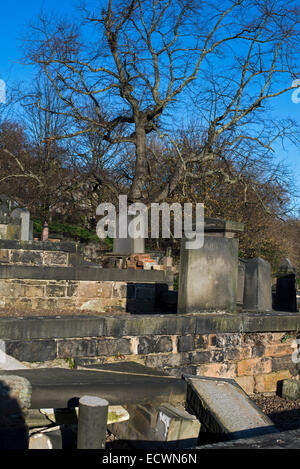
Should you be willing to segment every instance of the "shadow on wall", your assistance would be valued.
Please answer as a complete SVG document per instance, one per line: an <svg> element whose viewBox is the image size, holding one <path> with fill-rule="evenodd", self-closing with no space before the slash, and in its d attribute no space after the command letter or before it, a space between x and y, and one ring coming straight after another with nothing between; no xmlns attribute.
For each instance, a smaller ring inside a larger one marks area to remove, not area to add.
<svg viewBox="0 0 300 469"><path fill-rule="evenodd" d="M5 449L28 449L29 436L28 435L28 429L26 425L23 412L17 399L13 397L14 390L10 387L4 381L0 379L0 450Z"/></svg>
<svg viewBox="0 0 300 469"><path fill-rule="evenodd" d="M169 290L167 284L158 283L154 284L132 283L128 283L126 287L126 312L137 314L147 314L151 313L162 314L160 313L169 314L173 314L177 312L177 305L178 295L177 291Z"/></svg>

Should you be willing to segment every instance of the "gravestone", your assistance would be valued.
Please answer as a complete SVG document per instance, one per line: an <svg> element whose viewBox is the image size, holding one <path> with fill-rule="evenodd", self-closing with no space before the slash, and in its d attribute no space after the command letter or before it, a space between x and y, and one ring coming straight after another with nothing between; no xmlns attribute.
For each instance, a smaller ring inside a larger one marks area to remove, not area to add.
<svg viewBox="0 0 300 469"><path fill-rule="evenodd" d="M113 241L113 253L118 255L139 254L143 254L145 251L145 238L137 238L133 239L128 236L125 238L120 238L118 232L119 219L117 216L117 237ZM132 215L128 215L127 218L128 226L134 217Z"/></svg>
<svg viewBox="0 0 300 469"><path fill-rule="evenodd" d="M238 262L238 270L237 291L237 305L239 309L243 309L244 293L245 279L246 261L243 259L239 259Z"/></svg>
<svg viewBox="0 0 300 469"><path fill-rule="evenodd" d="M28 241L33 239L33 224L30 220L30 213L27 209L23 208L17 208L12 211L10 215L12 219L21 219L20 240L23 241Z"/></svg>
<svg viewBox="0 0 300 469"><path fill-rule="evenodd" d="M276 291L274 301L274 309L280 311L293 312L297 312L297 297L296 274L296 270L292 265L289 259L284 259L281 263L277 274Z"/></svg>
<svg viewBox="0 0 300 469"><path fill-rule="evenodd" d="M236 311L237 305L238 256L238 239L235 237L238 232L243 231L243 225L239 223L229 222L230 221L209 218L205 218L204 229L204 244L202 248L196 249L186 249L185 244L187 240L184 237L181 242L180 265L178 302L178 313L192 313L202 311Z"/></svg>
<svg viewBox="0 0 300 469"><path fill-rule="evenodd" d="M243 305L243 309L261 311L268 311L272 310L272 298L271 275L271 268L270 263L259 257L257 258L245 260L245 277L244 286Z"/></svg>

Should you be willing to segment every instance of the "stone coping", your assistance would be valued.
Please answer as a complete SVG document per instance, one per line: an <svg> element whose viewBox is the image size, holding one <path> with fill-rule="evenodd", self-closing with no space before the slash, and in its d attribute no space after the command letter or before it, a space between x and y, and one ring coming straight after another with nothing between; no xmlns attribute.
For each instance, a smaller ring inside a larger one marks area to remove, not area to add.
<svg viewBox="0 0 300 469"><path fill-rule="evenodd" d="M68 315L52 317L46 316L34 317L0 318L0 340L24 340L54 338L70 338L93 337L115 337L149 335L190 335L217 333L239 333L295 331L300 329L300 313L284 313L280 312L258 313L245 312L240 314L221 313L217 314L211 313L202 313L190 315L176 314L119 315L77 316Z"/></svg>
<svg viewBox="0 0 300 469"><path fill-rule="evenodd" d="M56 251L71 252L73 253L81 251L82 247L79 243L65 241L63 242L37 241L28 241L10 240L0 239L0 249L13 249L28 250L51 251Z"/></svg>
<svg viewBox="0 0 300 469"><path fill-rule="evenodd" d="M159 282L166 283L167 278L172 284L173 272L164 271L148 270L123 269L113 268L102 268L97 265L72 267L55 267L16 265L0 265L0 279L20 279L43 280L65 280L88 281L117 281L142 283L147 282Z"/></svg>

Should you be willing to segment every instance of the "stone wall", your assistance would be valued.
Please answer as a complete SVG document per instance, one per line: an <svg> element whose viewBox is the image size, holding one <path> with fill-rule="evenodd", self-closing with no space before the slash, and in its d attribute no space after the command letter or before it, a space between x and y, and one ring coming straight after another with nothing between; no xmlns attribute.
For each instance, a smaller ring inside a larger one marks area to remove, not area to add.
<svg viewBox="0 0 300 469"><path fill-rule="evenodd" d="M56 243L46 242L23 242L11 240L0 240L0 308L20 308L28 310L51 310L54 314L56 310L77 310L101 312L112 312L116 313L125 312L139 313L156 312L162 309L166 312L176 312L176 295L172 294L174 274L171 270L138 270L134 269L102 268L98 265L85 262L82 253L82 246L71 242Z"/></svg>
<svg viewBox="0 0 300 469"><path fill-rule="evenodd" d="M124 312L155 312L160 305L168 308L168 305L158 300L166 297L168 290L168 285L152 283L137 283L114 281L91 281L57 280L19 279L2 279L0 282L0 307L5 308L22 308L28 310L51 310L54 314L56 310L74 311L79 309L84 311L107 312L117 313ZM174 306L176 309L176 302ZM161 296L165 293L164 297Z"/></svg>
<svg viewBox="0 0 300 469"><path fill-rule="evenodd" d="M58 360L77 365L123 361L136 361L150 367L159 369L175 376L186 374L216 377L233 378L248 394L257 393L274 393L281 380L292 377L298 378L297 366L292 359L292 355L296 350L295 340L300 324L300 315L291 313L249 314L209 314L196 315L121 316L41 318L19 319L0 319L0 339L4 340L8 354L25 363L42 362L50 362L50 366L57 366Z"/></svg>

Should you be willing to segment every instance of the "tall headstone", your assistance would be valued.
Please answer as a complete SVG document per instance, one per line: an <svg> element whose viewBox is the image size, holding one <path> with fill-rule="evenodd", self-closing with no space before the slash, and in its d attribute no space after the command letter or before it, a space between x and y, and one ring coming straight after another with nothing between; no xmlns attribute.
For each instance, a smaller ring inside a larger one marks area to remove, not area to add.
<svg viewBox="0 0 300 469"><path fill-rule="evenodd" d="M21 219L21 223L20 240L23 241L27 241L32 240L32 230L30 218L30 211L24 208L17 208L12 211L10 215L12 219Z"/></svg>
<svg viewBox="0 0 300 469"><path fill-rule="evenodd" d="M238 262L238 270L237 291L237 305L239 309L243 309L244 295L245 277L246 265L246 261L243 259L239 259Z"/></svg>
<svg viewBox="0 0 300 469"><path fill-rule="evenodd" d="M178 303L178 313L191 313L205 311L236 311L237 305L238 255L238 239L235 237L237 233L243 231L243 225L239 223L230 222L223 220L209 218L205 219L204 228L204 244L202 248L196 249L186 249L185 245L187 240L183 238L181 243L180 264L179 284Z"/></svg>
<svg viewBox="0 0 300 469"><path fill-rule="evenodd" d="M118 228L119 220L117 216L117 237L113 241L113 253L118 255L139 254L143 254L145 251L145 242L144 238L136 238L134 239L128 236L124 238L119 237ZM134 217L129 214L127 218L128 224L127 228Z"/></svg>
<svg viewBox="0 0 300 469"><path fill-rule="evenodd" d="M268 311L272 310L272 297L271 274L271 268L270 263L261 258L257 258L245 260L245 277L244 286L243 305L243 309L258 311Z"/></svg>
<svg viewBox="0 0 300 469"><path fill-rule="evenodd" d="M297 297L296 274L296 270L292 265L289 259L285 259L281 262L277 276L276 291L275 295L274 304L274 309L280 311L293 312L297 312Z"/></svg>

